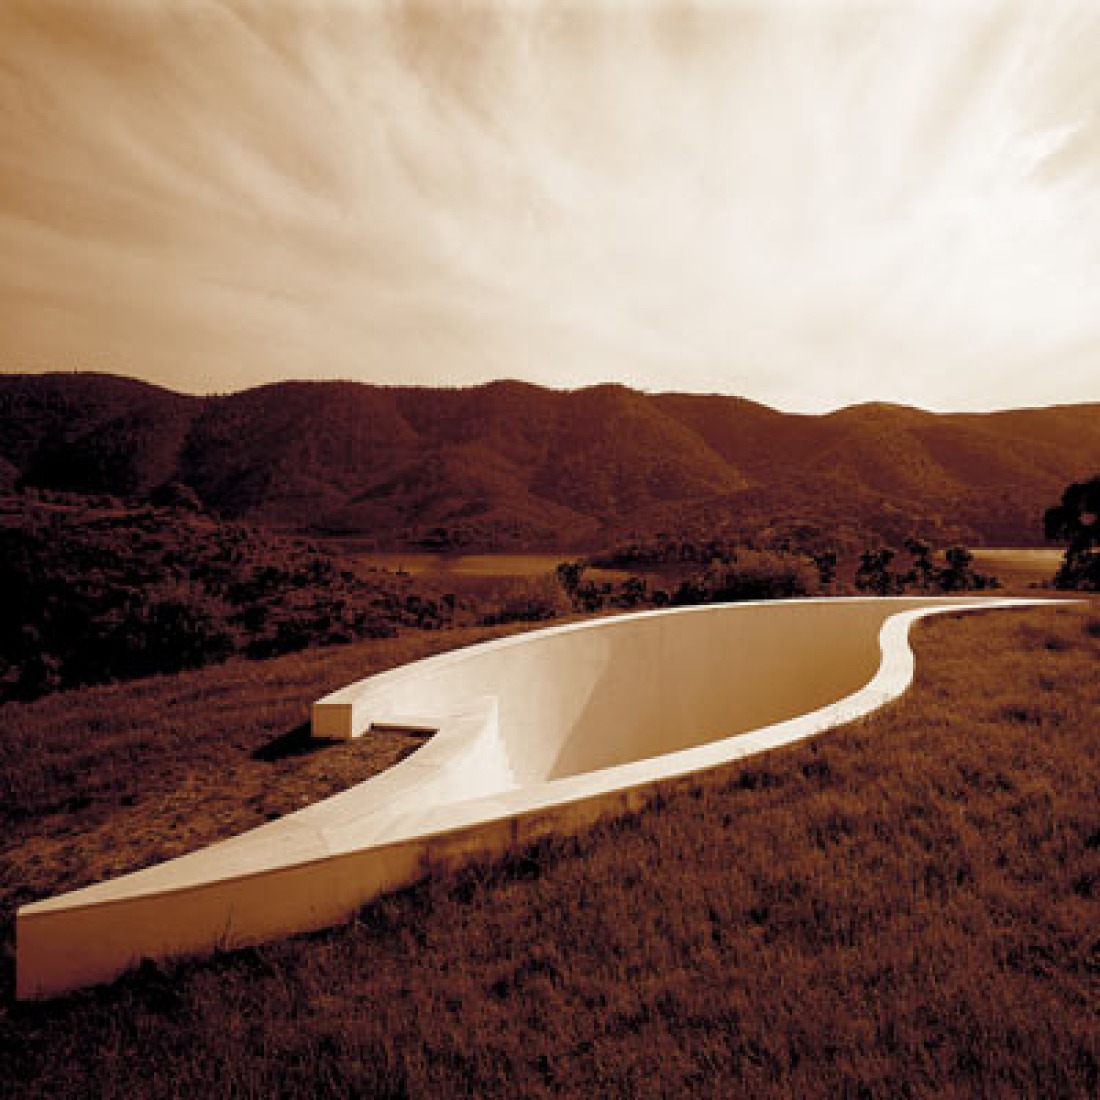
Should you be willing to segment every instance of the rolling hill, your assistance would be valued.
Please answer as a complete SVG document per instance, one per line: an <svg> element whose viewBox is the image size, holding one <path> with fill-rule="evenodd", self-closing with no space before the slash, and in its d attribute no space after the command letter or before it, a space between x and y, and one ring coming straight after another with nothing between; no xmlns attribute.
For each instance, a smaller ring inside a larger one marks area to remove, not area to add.
<svg viewBox="0 0 1100 1100"><path fill-rule="evenodd" d="M381 548L416 545L456 548L584 548L663 532L853 546L871 536L895 544L911 533L936 542L1031 544L1041 540L1040 516L1067 484L1100 470L1100 403L977 414L937 414L903 406L866 403L823 415L788 414L736 397L642 393L612 384L563 393L509 380L469 389L381 387L345 382L285 382L224 396L192 397L116 376L77 373L0 376L0 490L27 487L139 498L167 482L185 483L216 514L303 532L366 535Z"/></svg>

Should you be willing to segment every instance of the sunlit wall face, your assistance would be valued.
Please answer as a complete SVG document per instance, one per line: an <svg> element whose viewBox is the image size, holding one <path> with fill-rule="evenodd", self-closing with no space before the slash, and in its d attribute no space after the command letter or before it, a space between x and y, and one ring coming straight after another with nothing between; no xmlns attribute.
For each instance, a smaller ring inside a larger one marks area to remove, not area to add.
<svg viewBox="0 0 1100 1100"><path fill-rule="evenodd" d="M384 382L466 384L504 376L569 387L613 378L642 388L738 392L789 409L818 409L873 398L944 409L1100 399L1100 4L1080 3L700 3L678 0L410 4L311 0L7 1L0 6L0 370L87 367L133 374L188 391L228 390L283 377L342 377Z"/></svg>

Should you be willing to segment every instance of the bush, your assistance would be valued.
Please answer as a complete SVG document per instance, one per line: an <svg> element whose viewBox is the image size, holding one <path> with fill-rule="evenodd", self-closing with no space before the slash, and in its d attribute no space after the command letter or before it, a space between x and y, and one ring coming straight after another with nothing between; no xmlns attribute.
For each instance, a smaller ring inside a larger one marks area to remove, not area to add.
<svg viewBox="0 0 1100 1100"><path fill-rule="evenodd" d="M516 581L497 597L496 605L482 614L480 621L485 625L505 624L511 622L538 622L552 620L568 610L562 593L553 579L539 577Z"/></svg>
<svg viewBox="0 0 1100 1100"><path fill-rule="evenodd" d="M729 565L714 565L705 572L682 582L670 601L675 605L793 598L807 596L818 590L818 571L811 561L795 555L768 551L740 550Z"/></svg>

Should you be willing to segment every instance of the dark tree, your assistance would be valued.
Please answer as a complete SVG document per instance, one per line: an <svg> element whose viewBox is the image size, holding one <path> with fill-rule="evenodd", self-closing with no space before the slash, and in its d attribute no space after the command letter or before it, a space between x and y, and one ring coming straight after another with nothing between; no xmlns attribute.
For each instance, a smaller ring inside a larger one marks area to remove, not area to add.
<svg viewBox="0 0 1100 1100"><path fill-rule="evenodd" d="M632 576L622 583L619 600L624 607L632 608L639 606L645 602L647 593L647 583L642 577Z"/></svg>
<svg viewBox="0 0 1100 1100"><path fill-rule="evenodd" d="M860 564L855 576L856 588L862 591L869 591L881 596L896 594L902 590L903 584L897 574L890 571L890 566L895 556L893 551L887 548L880 548L876 550L864 551L861 555Z"/></svg>
<svg viewBox="0 0 1100 1100"><path fill-rule="evenodd" d="M586 568L585 563L578 561L566 561L558 564L556 568L556 575L560 584L571 601L576 601L582 578Z"/></svg>
<svg viewBox="0 0 1100 1100"><path fill-rule="evenodd" d="M979 585L973 584L974 575L971 568L973 558L971 553L965 547L951 547L945 553L946 566L940 571L939 578L940 587L946 592L962 591Z"/></svg>
<svg viewBox="0 0 1100 1100"><path fill-rule="evenodd" d="M932 558L931 546L915 538L907 538L904 545L911 559L912 564L906 580L924 591L934 587L936 579L936 568Z"/></svg>
<svg viewBox="0 0 1100 1100"><path fill-rule="evenodd" d="M1047 539L1065 542L1067 546L1063 562L1055 578L1055 585L1060 588L1100 591L1100 502L1100 474L1085 482L1072 484L1064 491L1060 504L1047 510L1044 516L1044 532Z"/></svg>
<svg viewBox="0 0 1100 1100"><path fill-rule="evenodd" d="M835 551L820 551L810 555L818 573L819 585L823 590L835 583L838 557Z"/></svg>

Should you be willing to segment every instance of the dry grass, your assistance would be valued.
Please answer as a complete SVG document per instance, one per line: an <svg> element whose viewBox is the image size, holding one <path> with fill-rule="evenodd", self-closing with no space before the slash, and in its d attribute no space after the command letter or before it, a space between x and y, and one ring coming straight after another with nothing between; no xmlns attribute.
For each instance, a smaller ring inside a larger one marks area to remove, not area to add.
<svg viewBox="0 0 1100 1100"><path fill-rule="evenodd" d="M266 662L236 660L204 670L58 694L27 704L0 705L0 905L6 968L1 988L10 988L11 916L19 904L167 859L250 828L343 789L395 763L422 741L399 731L385 731L353 743L311 741L308 726L309 703L326 692L360 677L443 650L508 633L504 628L410 634L322 650L308 650Z"/></svg>
<svg viewBox="0 0 1100 1100"><path fill-rule="evenodd" d="M0 1055L12 1095L452 1096L456 1095L969 1096L1094 1097L1098 1088L1100 794L1100 604L1084 612L1070 607L935 620L918 631L918 682L901 702L842 731L726 769L658 800L641 814L404 892L366 909L349 928L136 977L47 1005L10 1005L10 983L0 1018ZM305 700L349 675L359 646L50 699L26 708L3 707L3 780L20 810L6 821L5 914L37 860L35 891L47 892L83 881L82 865L99 867L128 829L142 832L125 858L140 861L173 845L157 806L194 782L205 792L211 833L261 820L274 804L239 809L249 782L316 796L345 767L337 785L352 780L354 745L268 762L252 754L299 723ZM74 820L68 860L33 851ZM109 722L110 752L81 743L98 721ZM250 720L242 702L269 695L270 711ZM19 747L40 778L19 780Z"/></svg>

